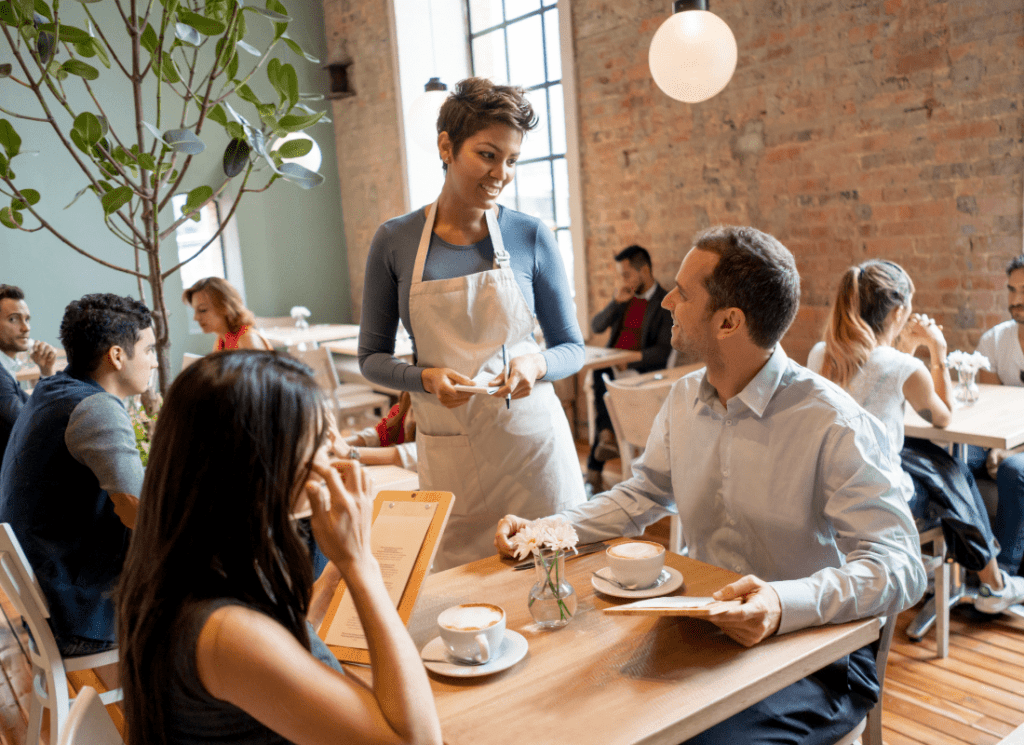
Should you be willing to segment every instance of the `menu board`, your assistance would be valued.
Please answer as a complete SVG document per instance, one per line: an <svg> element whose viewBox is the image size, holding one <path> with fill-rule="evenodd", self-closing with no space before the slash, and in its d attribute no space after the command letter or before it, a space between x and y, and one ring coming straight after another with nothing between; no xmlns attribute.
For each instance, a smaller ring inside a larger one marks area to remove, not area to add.
<svg viewBox="0 0 1024 745"><path fill-rule="evenodd" d="M454 497L450 492L410 492L384 491L375 497L371 536L371 549L381 568L386 588L402 619L407 623L419 592L433 559L449 515ZM340 661L369 662L369 654L365 637L350 595L341 582L319 631L321 637Z"/></svg>

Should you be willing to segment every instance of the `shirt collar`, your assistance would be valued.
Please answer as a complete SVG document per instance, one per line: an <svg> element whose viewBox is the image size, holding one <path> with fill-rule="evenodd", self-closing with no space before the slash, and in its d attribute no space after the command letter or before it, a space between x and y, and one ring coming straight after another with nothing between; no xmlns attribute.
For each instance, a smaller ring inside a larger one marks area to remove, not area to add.
<svg viewBox="0 0 1024 745"><path fill-rule="evenodd" d="M9 374L14 378L16 371L20 368L16 360L5 353L0 352L0 363Z"/></svg>
<svg viewBox="0 0 1024 745"><path fill-rule="evenodd" d="M749 383L734 397L761 418L780 383L788 362L788 358L780 345L776 344L775 348L768 360ZM717 396L717 392L707 380L707 375L705 371L693 403L695 407L699 401L710 407Z"/></svg>
<svg viewBox="0 0 1024 745"><path fill-rule="evenodd" d="M635 294L635 297L648 301L652 299L658 285L657 281L652 281L652 283L648 290L641 294Z"/></svg>

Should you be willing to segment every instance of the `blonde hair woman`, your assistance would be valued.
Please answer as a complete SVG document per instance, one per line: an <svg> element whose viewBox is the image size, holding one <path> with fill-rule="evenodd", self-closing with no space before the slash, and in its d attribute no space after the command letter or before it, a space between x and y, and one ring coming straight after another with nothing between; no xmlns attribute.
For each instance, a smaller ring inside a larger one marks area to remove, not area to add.
<svg viewBox="0 0 1024 745"><path fill-rule="evenodd" d="M217 334L213 351L238 348L271 350L271 345L254 326L255 316L245 305L240 293L227 281L218 277L208 277L198 281L183 293L183 302L194 309L194 318L204 332Z"/></svg>
<svg viewBox="0 0 1024 745"><path fill-rule="evenodd" d="M915 517L939 518L950 549L963 566L978 573L981 584L975 608L993 614L1024 600L1024 578L1013 576L997 565L998 544L994 538L982 498L967 466L930 442L913 438L904 439L904 407L907 402L925 419L940 428L948 425L951 418L951 385L946 362L946 344L941 327L926 315L912 314L913 283L902 267L890 261L870 260L850 268L843 274L825 333L825 341L817 344L809 354L808 367L845 388L854 399L885 425L892 457L903 465L906 498ZM928 348L930 365L927 369L913 354L921 346Z"/></svg>

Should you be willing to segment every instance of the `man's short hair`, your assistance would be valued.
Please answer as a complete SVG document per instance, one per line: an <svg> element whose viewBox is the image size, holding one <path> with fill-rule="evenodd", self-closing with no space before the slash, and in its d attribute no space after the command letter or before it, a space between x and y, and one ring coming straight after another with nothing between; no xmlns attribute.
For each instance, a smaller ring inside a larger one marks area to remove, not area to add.
<svg viewBox="0 0 1024 745"><path fill-rule="evenodd" d="M1024 254L1021 254L1014 257L1007 266L1006 271L1008 277L1013 271L1024 268Z"/></svg>
<svg viewBox="0 0 1024 745"><path fill-rule="evenodd" d="M96 370L103 357L112 346L120 346L131 359L135 346L141 335L141 331L151 326L152 320L150 311L145 304L130 297L104 293L86 295L79 300L73 301L67 306L60 326L60 338L67 354L68 366L81 374L89 374Z"/></svg>
<svg viewBox="0 0 1024 745"><path fill-rule="evenodd" d="M645 266L651 269L652 265L650 254L646 249L639 245L634 244L629 246L618 253L614 258L616 262L628 261L634 269L638 271Z"/></svg>
<svg viewBox="0 0 1024 745"><path fill-rule="evenodd" d="M744 312L751 340L762 349L770 349L781 339L795 318L799 306L800 280L793 255L777 239L752 227L716 226L699 233L694 242L696 248L717 254L719 259L715 269L705 280L705 286L710 296L708 303L709 314L724 308L736 307Z"/></svg>
<svg viewBox="0 0 1024 745"><path fill-rule="evenodd" d="M0 284L0 301L5 299L24 300L25 296L21 288L13 285L4 284Z"/></svg>

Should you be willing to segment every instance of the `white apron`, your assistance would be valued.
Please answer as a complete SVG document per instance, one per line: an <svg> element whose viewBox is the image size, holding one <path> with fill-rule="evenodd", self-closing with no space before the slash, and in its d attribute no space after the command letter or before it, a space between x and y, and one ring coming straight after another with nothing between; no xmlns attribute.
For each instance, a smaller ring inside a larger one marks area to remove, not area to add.
<svg viewBox="0 0 1024 745"><path fill-rule="evenodd" d="M529 397L512 400L508 410L505 399L476 393L464 406L448 410L432 393L411 393L417 427L420 489L453 492L454 507L432 568L439 571L495 554L493 541L497 522L508 513L533 520L584 502L585 496L578 458L566 418L550 382L538 381ZM486 383L503 371L501 346L505 343L508 358L541 351L532 337L534 320L514 276L493 210L485 212L494 253L495 269L456 278L423 282L422 278L436 212L436 202L427 208L426 222L419 243L410 290L409 311L417 355L416 365L451 369Z"/></svg>

